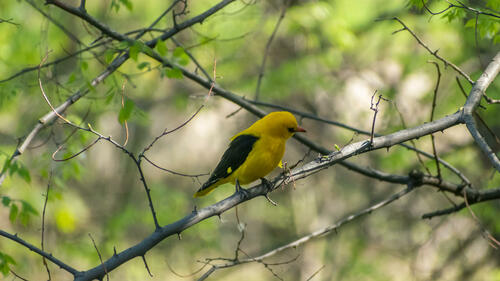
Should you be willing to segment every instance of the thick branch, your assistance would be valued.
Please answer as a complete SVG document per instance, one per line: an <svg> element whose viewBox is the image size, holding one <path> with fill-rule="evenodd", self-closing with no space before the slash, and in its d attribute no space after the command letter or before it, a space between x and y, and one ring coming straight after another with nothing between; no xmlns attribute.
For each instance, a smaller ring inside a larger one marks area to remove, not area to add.
<svg viewBox="0 0 500 281"><path fill-rule="evenodd" d="M445 209L425 214L421 217L424 219L429 219L434 217L439 216L450 214L461 210L470 205L482 202L500 199L500 187L495 189L489 189L485 190L477 191L475 196L466 195L468 204L465 201L455 206Z"/></svg>
<svg viewBox="0 0 500 281"><path fill-rule="evenodd" d="M241 197L238 193L215 204L193 212L182 219L178 221L161 228L136 245L112 257L99 266L84 272L77 276L76 280L88 280L104 276L106 268L109 272L123 263L135 257L142 256L149 250L165 238L171 235L177 234L197 223L212 216L219 215L235 206L258 196L264 196L270 191L265 184L261 184L247 190L249 196ZM350 157L373 150L391 146L408 140L417 136L421 136L445 129L459 123L460 112L454 114L443 118L417 127L401 131L382 137L378 137L374 139L372 145L367 141L363 141L351 144L336 152L331 153L327 156L321 156L317 159L308 163L301 167L291 170L288 177L280 176L274 180L274 189L287 182L304 178Z"/></svg>
<svg viewBox="0 0 500 281"><path fill-rule="evenodd" d="M105 25L93 17L88 14L84 9L73 7L65 3L61 2L57 0L46 0L45 4L51 4L56 6L64 10L69 13L74 15L84 20L99 30L104 34L110 37L119 41L127 41L132 40L124 35L116 31Z"/></svg>
<svg viewBox="0 0 500 281"><path fill-rule="evenodd" d="M499 51L489 64L486 69L475 83L470 92L463 109L463 116L462 118L472 136L481 150L485 153L490 161L497 171L500 171L500 161L495 153L487 143L482 135L478 131L473 115L479 105L481 98L484 94L487 88L496 77L500 71L500 53Z"/></svg>

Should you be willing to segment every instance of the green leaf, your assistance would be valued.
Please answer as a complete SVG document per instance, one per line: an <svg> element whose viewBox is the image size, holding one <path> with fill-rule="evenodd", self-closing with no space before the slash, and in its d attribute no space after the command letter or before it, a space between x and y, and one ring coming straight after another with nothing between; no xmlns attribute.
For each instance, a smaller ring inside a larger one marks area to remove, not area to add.
<svg viewBox="0 0 500 281"><path fill-rule="evenodd" d="M129 119L133 110L135 106L135 105L131 100L127 99L124 104L124 105L120 110L118 118L118 121L122 124L127 120Z"/></svg>
<svg viewBox="0 0 500 281"><path fill-rule="evenodd" d="M2 259L8 264L16 264L15 260L10 256L8 254L2 253L1 252L2 256Z"/></svg>
<svg viewBox="0 0 500 281"><path fill-rule="evenodd" d="M0 273L1 271L4 276L7 276L10 270L9 265L10 264L11 264L15 265L16 263L14 259L10 256L4 253L0 252Z"/></svg>
<svg viewBox="0 0 500 281"><path fill-rule="evenodd" d="M169 78L178 79L182 79L183 77L182 71L180 69L176 68L165 68L164 73L165 71L165 75Z"/></svg>
<svg viewBox="0 0 500 281"><path fill-rule="evenodd" d="M7 168L9 171L9 175L11 176L15 173L16 173L19 167L17 163L18 162L13 162L13 163L9 161L9 165L8 163Z"/></svg>
<svg viewBox="0 0 500 281"><path fill-rule="evenodd" d="M121 3L130 11L132 11L133 7L132 2L131 2L128 0L120 0Z"/></svg>
<svg viewBox="0 0 500 281"><path fill-rule="evenodd" d="M88 69L88 63L85 61L81 61L80 64L80 68L84 71Z"/></svg>
<svg viewBox="0 0 500 281"><path fill-rule="evenodd" d="M140 63L137 67L139 67L137 68L141 70L147 67L148 67L149 70L150 67L150 63L148 62L144 62Z"/></svg>
<svg viewBox="0 0 500 281"><path fill-rule="evenodd" d="M27 201L21 200L22 206L21 213L24 212L34 215L38 215L38 211L29 203Z"/></svg>
<svg viewBox="0 0 500 281"><path fill-rule="evenodd" d="M186 65L189 63L190 59L188 55L186 53L183 47L178 47L174 50L173 54L174 60L181 65L185 66Z"/></svg>
<svg viewBox="0 0 500 281"><path fill-rule="evenodd" d="M185 52L183 48L181 47L177 47L174 49L173 56L175 57L179 57L183 55L184 53L185 55Z"/></svg>
<svg viewBox="0 0 500 281"><path fill-rule="evenodd" d="M459 8L452 8L450 9L442 15L443 18L447 18L449 22L450 22L456 19L459 20L463 19L466 15L466 12Z"/></svg>
<svg viewBox="0 0 500 281"><path fill-rule="evenodd" d="M112 49L107 49L104 54L105 62L109 64L113 59L115 55L116 52ZM122 42L124 42L123 40Z"/></svg>
<svg viewBox="0 0 500 281"><path fill-rule="evenodd" d="M29 171L24 165L20 165L18 170L17 171L18 175L22 178L28 183L31 183L31 179Z"/></svg>
<svg viewBox="0 0 500 281"><path fill-rule="evenodd" d="M139 52L142 50L142 44L138 41L134 41L132 45L133 46L130 46L129 52L130 58L131 58L135 61L137 61Z"/></svg>
<svg viewBox="0 0 500 281"><path fill-rule="evenodd" d="M5 207L9 206L9 205L12 200L11 201L10 197L6 196L2 196L2 203Z"/></svg>
<svg viewBox="0 0 500 281"><path fill-rule="evenodd" d="M417 8L422 10L423 6L422 0L409 0L407 5L411 7L412 7L412 6ZM426 1L428 0L424 0Z"/></svg>
<svg viewBox="0 0 500 281"><path fill-rule="evenodd" d="M120 5L115 1L117 0L112 0L111 5L111 9L115 9L115 12L118 12L120 7Z"/></svg>
<svg viewBox="0 0 500 281"><path fill-rule="evenodd" d="M157 51L161 56L165 56L167 53L166 43L164 41L158 40L156 45L155 48Z"/></svg>
<svg viewBox="0 0 500 281"><path fill-rule="evenodd" d="M76 75L73 71L73 74L72 72L68 78L67 83L70 84L74 82L75 82L76 78Z"/></svg>
<svg viewBox="0 0 500 281"><path fill-rule="evenodd" d="M497 34L493 39L493 43L496 44L500 43L500 35Z"/></svg>
<svg viewBox="0 0 500 281"><path fill-rule="evenodd" d="M21 223L26 227L29 222L30 218L29 213L21 211L19 214L19 219Z"/></svg>
<svg viewBox="0 0 500 281"><path fill-rule="evenodd" d="M115 94L115 89L111 89L113 90L109 92L105 100L105 104L109 104L113 99Z"/></svg>
<svg viewBox="0 0 500 281"><path fill-rule="evenodd" d="M474 28L475 26L475 19L470 19L466 22L465 27L469 27Z"/></svg>
<svg viewBox="0 0 500 281"><path fill-rule="evenodd" d="M16 220L18 213L19 210L17 205L15 204L11 204L9 216L9 220L13 223Z"/></svg>
<svg viewBox="0 0 500 281"><path fill-rule="evenodd" d="M118 43L118 48L122 50L123 50L133 45L128 41L124 40L125 41L120 41L119 45Z"/></svg>
<svg viewBox="0 0 500 281"><path fill-rule="evenodd" d="M10 270L7 264L0 261L0 272L4 275L2 276L6 276L8 275Z"/></svg>

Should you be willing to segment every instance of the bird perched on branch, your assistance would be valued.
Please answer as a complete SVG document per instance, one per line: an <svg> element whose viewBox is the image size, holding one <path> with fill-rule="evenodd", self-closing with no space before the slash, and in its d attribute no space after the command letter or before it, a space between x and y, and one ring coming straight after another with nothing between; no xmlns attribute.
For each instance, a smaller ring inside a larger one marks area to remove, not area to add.
<svg viewBox="0 0 500 281"><path fill-rule="evenodd" d="M229 146L223 155L215 169L209 178L194 195L194 197L204 196L220 185L227 183L233 183L236 187L236 192L244 191L240 185L247 184L259 179L264 182L268 182L263 178L281 164L281 160L284 154L286 141L297 132L305 132L305 129L298 126L296 119L290 112L281 111L283 112L272 112L257 121L248 128L232 137Z"/></svg>

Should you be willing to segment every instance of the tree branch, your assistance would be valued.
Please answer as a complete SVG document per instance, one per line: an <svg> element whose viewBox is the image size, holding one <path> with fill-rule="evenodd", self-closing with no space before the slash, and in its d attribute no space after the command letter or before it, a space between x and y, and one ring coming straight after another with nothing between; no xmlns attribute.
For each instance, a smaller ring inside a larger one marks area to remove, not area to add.
<svg viewBox="0 0 500 281"><path fill-rule="evenodd" d="M467 128L479 147L486 155L495 169L500 172L500 161L495 153L487 143L484 138L477 129L477 125L473 117L475 111L479 105L481 99L488 87L498 74L500 71L500 52L498 52L481 75L472 88L463 108L463 112L462 121L466 124Z"/></svg>
<svg viewBox="0 0 500 281"><path fill-rule="evenodd" d="M397 32L404 30L406 30L416 39L418 43L432 55L445 64L445 66L449 66L451 67L458 73L462 76L469 81L470 84L474 84L474 81L470 78L468 74L467 74L457 66L451 62L440 56L438 53L439 50L433 51L408 27L403 21L396 17L392 18L392 19L398 22L403 26L403 30L398 30Z"/></svg>
<svg viewBox="0 0 500 281"><path fill-rule="evenodd" d="M22 239L16 235L13 235L5 231L1 230L0 231L0 236L3 236L22 245L32 251L36 253L50 261L58 266L64 270L70 273L74 276L76 276L80 272L58 259L53 256L52 254L48 253L29 243Z"/></svg>
<svg viewBox="0 0 500 281"><path fill-rule="evenodd" d="M40 130L44 128L46 124L52 121L57 117L56 113L61 114L70 106L88 93L90 89L86 88L76 92L60 105L39 119L38 123L35 126L28 134L25 139L10 157L10 162L16 161L16 160L25 150L33 140ZM171 29L166 32L159 38L153 39L145 43L148 46L152 48L156 44L157 40L166 40L180 31L189 27L197 23L201 23L205 19L234 1L235 0L224 0L202 13L177 25L176 27ZM105 79L120 67L129 57L128 52L115 58L107 68L89 84L94 87ZM7 166L4 165L0 174L0 187L5 179ZM81 14L81 11L63 4L65 7L76 13Z"/></svg>

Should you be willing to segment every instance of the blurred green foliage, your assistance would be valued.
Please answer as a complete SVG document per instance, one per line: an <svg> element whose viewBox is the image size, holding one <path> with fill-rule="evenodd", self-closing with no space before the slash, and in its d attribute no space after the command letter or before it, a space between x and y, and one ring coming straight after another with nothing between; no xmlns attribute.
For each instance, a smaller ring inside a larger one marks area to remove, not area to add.
<svg viewBox="0 0 500 281"><path fill-rule="evenodd" d="M92 233L104 258L132 246L154 231L152 218L136 167L129 157L104 140L70 161L54 162L51 154L62 145L55 158L64 159L76 154L94 140L95 136L55 121L42 131L17 162L9 160L16 147L42 116L50 110L40 93L36 67L47 53L49 63L90 46L102 34L89 25L53 6L39 5L53 19L49 20L25 1L1 1L0 18L13 21L0 23L0 155L7 178L1 187L0 227L38 246L41 236L42 212L48 185L50 189L45 217L45 244L51 253L81 270L101 264L87 233ZM402 28L392 17L399 17L433 50L459 66L476 79L498 48L500 41L500 20L483 13L499 14L500 4L497 0L465 1L466 9L456 2L436 1L424 2L432 12L446 11L432 17L421 0L399 1L365 1L334 0L314 2L292 1L270 47L261 87L261 101L289 106L366 130L370 129L372 113L369 109L371 93L376 89L392 101L382 104L376 132L387 133L403 128L402 122L393 105L397 104L408 127L429 121L436 71L428 61L437 61L405 31L392 33ZM227 119L238 107L216 97L206 97L208 91L191 82L178 68L167 68L147 56L154 50L168 60L199 74L200 70L187 53L191 53L210 75L215 71L218 85L253 100L266 44L274 29L283 7L282 1L237 1L220 12L176 36L183 46L170 41L157 43L152 51L144 43L174 25L170 15L161 20L157 28L136 41L108 42L103 38L96 42L99 46L42 69L41 80L52 104L57 106L78 90L91 91L69 109L66 118L83 127L89 126L122 144L125 139L125 120L129 127L129 150L137 154L166 128L171 129L182 123L204 102L207 106L193 121L180 130L162 138L146 155L159 165L188 175L209 172L226 146L228 138L256 119L242 112ZM314 280L409 280L416 272L422 280L443 271L442 280L499 280L498 259L480 235L475 236L478 245L462 243L480 228L467 211L431 221L419 220L423 213L449 206L449 199L424 186L410 196L331 235L272 258L277 263L297 257L296 261L272 267L285 280L305 280L324 265ZM190 273L198 269L207 257L233 257L244 224L243 257L258 255L339 220L344 216L385 198L401 187L370 180L337 167L292 184L270 196L280 203L276 208L261 198L238 206L240 225L236 220L234 210L200 223L182 233L182 239L170 237L147 254L154 280L182 279L168 269L167 263L179 272ZM174 222L193 210L221 200L234 191L230 186L219 189L208 197L195 201L192 194L206 177L185 177L163 172L142 161L161 225ZM439 155L462 171L480 188L498 188L500 179L463 128L455 128L436 136ZM87 9L91 15L120 33L146 27L171 4L154 0L87 1ZM43 276L45 271L38 256L29 254L28 250L3 238L0 242L0 270L5 277L11 268L22 276ZM413 169L425 170L412 151L394 147L387 151L377 151L352 160L391 173L406 174ZM455 112L465 100L455 80L458 74L440 64L443 74L435 112L438 117ZM366 138L338 128L304 119L302 123L311 139L330 148ZM259 263L217 271L214 280L269 280L273 275ZM498 201L472 207L484 226L497 238L500 231ZM90 82L106 69L107 65L126 49L131 59L99 85L92 87ZM138 280L146 275L143 264L130 262L112 273L113 279ZM212 1L188 1L188 13L177 17L178 23L202 12L218 3ZM294 164L306 154L307 149L291 140L284 160ZM485 104L488 109L478 111L494 132L500 129L497 109ZM486 92L494 98L500 88L500 82L497 78ZM54 25L53 20L70 29L80 43ZM461 260L451 259L457 250L476 252L475 256L464 254ZM427 137L416 141L419 148L432 151ZM424 165L434 174L436 169L433 159L424 159ZM456 176L444 169L443 178L459 183ZM6 80L26 67L35 68L12 79ZM52 267L58 281L68 277ZM460 76L466 92L472 87ZM306 162L317 155L305 156Z"/></svg>

